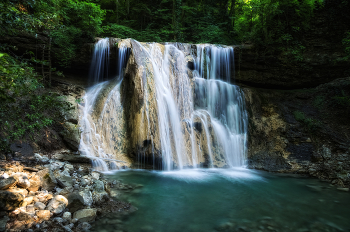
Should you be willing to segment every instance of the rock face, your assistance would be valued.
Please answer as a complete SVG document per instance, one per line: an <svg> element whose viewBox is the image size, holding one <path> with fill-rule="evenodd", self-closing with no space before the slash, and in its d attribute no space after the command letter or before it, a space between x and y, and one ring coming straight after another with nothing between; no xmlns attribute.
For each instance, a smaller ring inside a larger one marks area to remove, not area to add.
<svg viewBox="0 0 350 232"><path fill-rule="evenodd" d="M288 91L280 91L246 88L244 89L249 117L249 133L248 156L249 167L271 171L301 173L329 180L340 186L350 186L350 152L348 144L350 143L350 126L348 118L349 104L344 102L344 98L350 94L350 78L342 78L313 89Z"/></svg>

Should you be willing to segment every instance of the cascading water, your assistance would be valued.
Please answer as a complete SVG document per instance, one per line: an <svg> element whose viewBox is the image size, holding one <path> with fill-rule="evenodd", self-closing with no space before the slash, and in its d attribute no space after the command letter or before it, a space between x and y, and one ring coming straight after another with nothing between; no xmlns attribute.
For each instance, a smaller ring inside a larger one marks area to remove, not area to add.
<svg viewBox="0 0 350 232"><path fill-rule="evenodd" d="M110 46L109 38L105 38L100 40L95 44L93 56L90 69L89 78L89 82L90 84L94 84L98 83L102 81L106 78L108 77L109 67Z"/></svg>
<svg viewBox="0 0 350 232"><path fill-rule="evenodd" d="M228 165L231 167L244 165L247 149L246 150L247 132L247 116L245 108L244 96L239 87L229 83L231 78L231 72L234 71L234 51L232 47L227 48L210 46L197 46L197 57L195 65L196 71L194 74L195 78L195 96L196 108L207 110L212 120L212 124L216 138L220 143Z"/></svg>
<svg viewBox="0 0 350 232"><path fill-rule="evenodd" d="M231 167L244 165L246 151L247 127L247 117L244 104L243 95L240 88L219 79L231 80L231 71L234 60L233 53L233 48L222 48L211 46L204 46L198 45L195 63L194 79L191 80L186 71L186 61L184 53L173 45L165 45L164 54L156 43L145 46L140 45L147 54L152 66L156 93L162 164L163 170L180 169L188 167L199 167L203 166L214 167Z"/></svg>
<svg viewBox="0 0 350 232"><path fill-rule="evenodd" d="M107 171L110 169L115 169L123 165L126 161L116 159L116 153L120 152L124 149L119 145L123 143L123 134L125 134L125 130L122 119L123 117L123 109L121 101L120 90L123 74L123 67L125 67L128 54L128 50L125 46L118 49L118 75L114 79L97 84L89 88L83 98L83 104L81 107L81 125L82 131L79 149L82 155L86 156L91 158L93 169L101 171ZM92 64L92 70L96 70L93 80L102 80L105 72L102 68L104 65L100 59L105 60L109 58L104 56L109 49L103 48L109 40L105 39L99 41L96 45L94 56L92 62L97 61L97 64Z"/></svg>
<svg viewBox="0 0 350 232"><path fill-rule="evenodd" d="M232 47L218 47L211 45L196 45L196 51L189 51L177 44L160 45L156 43L146 44L135 41L127 41L134 56L127 66L127 74L128 81L123 84L123 69L126 65L127 59L127 48L119 48L118 55L121 63L117 64L119 78L97 84L89 89L84 98L85 106L82 111L82 132L80 148L82 154L93 158L95 169L107 170L109 162L109 168L122 165L126 160L122 157L130 157L130 151L135 152L130 146L135 143L137 148L136 160L139 168L144 168L146 164L159 165L158 161L161 160L161 169L165 170L206 167L231 167L244 165L246 155L247 121L243 94L238 86L229 83L234 69L234 52ZM101 40L96 44L92 67L94 75L92 79L101 81L105 72L103 68L109 49L102 48L110 42ZM135 97L130 90L137 90L136 99L130 99L130 104L126 109L122 100ZM191 59L194 64L193 70L189 70L188 63ZM137 70L131 71L132 67L138 66ZM142 53L144 57L136 57Z"/></svg>

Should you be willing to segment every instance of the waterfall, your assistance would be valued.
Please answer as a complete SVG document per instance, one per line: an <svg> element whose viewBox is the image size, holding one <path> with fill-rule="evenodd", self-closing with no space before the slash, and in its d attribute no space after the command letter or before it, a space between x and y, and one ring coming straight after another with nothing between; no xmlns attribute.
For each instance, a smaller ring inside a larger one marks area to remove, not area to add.
<svg viewBox="0 0 350 232"><path fill-rule="evenodd" d="M101 82L88 89L84 99L84 106L82 112L82 132L80 150L82 154L93 158L95 169L105 170L118 167L130 161L130 156L135 155L136 167L145 168L147 164L165 170L207 167L233 167L245 165L247 149L247 114L245 109L244 96L239 87L231 83L234 75L234 49L230 47L222 47L211 45L197 45L142 43L133 40L129 40L121 44L127 44L133 55L128 62L127 48L119 47L117 68L119 77L107 82ZM109 48L103 47L110 42L100 40L95 46L95 51L91 66L94 74L94 81L103 80L102 76L108 71L103 70L104 62L108 62ZM124 77L123 69L126 65L127 70ZM192 69L188 63L193 62Z"/></svg>
<svg viewBox="0 0 350 232"><path fill-rule="evenodd" d="M104 80L108 77L109 67L110 46L109 42L109 38L105 38L100 40L96 43L94 47L94 51L90 69L89 78L89 83L91 84L95 84L100 82Z"/></svg>
<svg viewBox="0 0 350 232"><path fill-rule="evenodd" d="M123 108L121 100L120 89L123 78L123 67L125 67L128 54L128 50L125 46L118 49L118 61L117 65L119 74L112 80L99 83L87 89L86 93L83 98L83 103L80 107L80 123L82 132L80 142L79 149L82 155L89 157L92 161L92 165L95 170L103 171L107 171L111 169L116 169L128 161L116 159L116 154L123 150L121 144L124 143L123 136L125 133L123 118ZM108 42L107 38L99 41L96 45L94 56L91 62L97 62L97 64L92 63L92 70L95 70L95 76L92 76L93 80L102 80L101 76L106 72L102 68L104 65L102 61L97 58L98 57L104 60L110 59L104 56L105 52L110 50L104 47Z"/></svg>

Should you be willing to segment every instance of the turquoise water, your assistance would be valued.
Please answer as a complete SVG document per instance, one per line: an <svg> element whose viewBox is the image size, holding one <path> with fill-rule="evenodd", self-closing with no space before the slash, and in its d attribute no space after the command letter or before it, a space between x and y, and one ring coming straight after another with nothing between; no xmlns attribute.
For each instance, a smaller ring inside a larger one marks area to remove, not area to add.
<svg viewBox="0 0 350 232"><path fill-rule="evenodd" d="M121 218L117 213L97 222L93 227L95 231L105 232L114 231L128 231L132 232L145 231L169 232L188 231L294 231L350 231L350 194L346 192L341 192L328 183L313 179L272 174L244 169L200 169L196 170L174 171L168 172L136 170L120 171L110 176L111 179L120 180L124 183L134 185L143 185L143 187L125 191L118 199L129 201L139 210Z"/></svg>

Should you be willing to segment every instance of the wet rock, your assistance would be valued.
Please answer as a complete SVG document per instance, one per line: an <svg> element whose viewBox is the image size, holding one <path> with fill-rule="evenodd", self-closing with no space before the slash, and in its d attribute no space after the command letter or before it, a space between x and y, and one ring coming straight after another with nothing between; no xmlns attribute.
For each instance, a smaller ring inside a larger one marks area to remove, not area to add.
<svg viewBox="0 0 350 232"><path fill-rule="evenodd" d="M97 209L93 209L95 208L91 209L85 209L79 210L75 212L73 217L77 219L78 219L79 222L90 222L94 220L96 216Z"/></svg>
<svg viewBox="0 0 350 232"><path fill-rule="evenodd" d="M68 205L68 201L65 197L61 195L57 195L50 201L46 208L46 209L55 214L58 214L62 212L67 206Z"/></svg>
<svg viewBox="0 0 350 232"><path fill-rule="evenodd" d="M42 220L46 221L50 219L51 215L50 211L48 210L39 210L38 212L37 210L36 216L41 220Z"/></svg>
<svg viewBox="0 0 350 232"><path fill-rule="evenodd" d="M0 179L0 190L4 190L10 188L8 187L12 187L16 185L18 181L18 177L14 176L11 177ZM5 178L7 174L3 174L3 175Z"/></svg>

